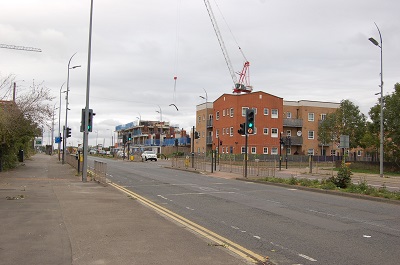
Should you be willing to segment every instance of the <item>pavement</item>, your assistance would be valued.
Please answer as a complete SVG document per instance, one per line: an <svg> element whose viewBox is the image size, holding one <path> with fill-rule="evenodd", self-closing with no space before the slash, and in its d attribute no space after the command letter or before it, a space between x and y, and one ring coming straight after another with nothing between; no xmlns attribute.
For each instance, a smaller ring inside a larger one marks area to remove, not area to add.
<svg viewBox="0 0 400 265"><path fill-rule="evenodd" d="M164 264L184 265L225 264L250 264L248 261L228 251L225 247L214 244L208 239L192 232L186 227L162 216L143 204L109 185L105 186L94 182L81 182L74 169L67 164L62 165L55 156L37 154L13 170L6 172L0 172L0 264L38 264L42 265L69 264L114 264Z"/></svg>

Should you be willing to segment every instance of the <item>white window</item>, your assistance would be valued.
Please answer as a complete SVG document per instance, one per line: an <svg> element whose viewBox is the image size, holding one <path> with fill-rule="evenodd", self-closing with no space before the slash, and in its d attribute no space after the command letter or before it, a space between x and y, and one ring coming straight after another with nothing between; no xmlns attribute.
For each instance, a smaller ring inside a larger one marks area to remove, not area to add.
<svg viewBox="0 0 400 265"><path fill-rule="evenodd" d="M219 136L219 129L217 129L215 134L216 134L217 139Z"/></svg>
<svg viewBox="0 0 400 265"><path fill-rule="evenodd" d="M278 129L276 128L271 128L271 137L274 138L278 138Z"/></svg>
<svg viewBox="0 0 400 265"><path fill-rule="evenodd" d="M321 114L321 120L326 120L326 114Z"/></svg>
<svg viewBox="0 0 400 265"><path fill-rule="evenodd" d="M226 114L225 108L223 111L223 114L221 115L225 116Z"/></svg>
<svg viewBox="0 0 400 265"><path fill-rule="evenodd" d="M271 155L278 155L278 148L277 147L273 147L271 150Z"/></svg>
<svg viewBox="0 0 400 265"><path fill-rule="evenodd" d="M257 114L257 108L253 108L254 112L254 114Z"/></svg>
<svg viewBox="0 0 400 265"><path fill-rule="evenodd" d="M256 147L251 147L251 152L252 154L256 154Z"/></svg>
<svg viewBox="0 0 400 265"><path fill-rule="evenodd" d="M242 116L246 116L246 110L249 108L247 107L242 107Z"/></svg>
<svg viewBox="0 0 400 265"><path fill-rule="evenodd" d="M314 155L314 149L310 148L309 150L308 148L308 155Z"/></svg>
<svg viewBox="0 0 400 265"><path fill-rule="evenodd" d="M223 128L222 131L222 135L225 135L225 128Z"/></svg>
<svg viewBox="0 0 400 265"><path fill-rule="evenodd" d="M264 115L269 115L269 109L268 108L264 108Z"/></svg>
<svg viewBox="0 0 400 265"><path fill-rule="evenodd" d="M362 150L357 150L357 156L362 156Z"/></svg>
<svg viewBox="0 0 400 265"><path fill-rule="evenodd" d="M308 113L308 121L314 121L314 113Z"/></svg>
<svg viewBox="0 0 400 265"><path fill-rule="evenodd" d="M335 156L336 154L336 150L331 150L330 154L331 152L331 156Z"/></svg>
<svg viewBox="0 0 400 265"><path fill-rule="evenodd" d="M233 127L230 127L230 136L233 136Z"/></svg>
<svg viewBox="0 0 400 265"><path fill-rule="evenodd" d="M234 115L234 110L232 107L230 110L230 117L233 117Z"/></svg>
<svg viewBox="0 0 400 265"><path fill-rule="evenodd" d="M308 131L308 139L314 139L314 131Z"/></svg>
<svg viewBox="0 0 400 265"><path fill-rule="evenodd" d="M268 147L263 147L263 154L268 154Z"/></svg>
<svg viewBox="0 0 400 265"><path fill-rule="evenodd" d="M287 118L292 118L292 116L291 112L287 112L286 117Z"/></svg>
<svg viewBox="0 0 400 265"><path fill-rule="evenodd" d="M202 122L201 121L201 116L198 116L198 123Z"/></svg>
<svg viewBox="0 0 400 265"><path fill-rule="evenodd" d="M278 118L278 109L271 109L271 118Z"/></svg>
<svg viewBox="0 0 400 265"><path fill-rule="evenodd" d="M219 120L220 114L218 110L216 113L216 120Z"/></svg>
<svg viewBox="0 0 400 265"><path fill-rule="evenodd" d="M268 135L269 131L268 133L268 128L263 128L263 134Z"/></svg>
<svg viewBox="0 0 400 265"><path fill-rule="evenodd" d="M286 132L286 136L290 136L291 138L291 130L287 130Z"/></svg>

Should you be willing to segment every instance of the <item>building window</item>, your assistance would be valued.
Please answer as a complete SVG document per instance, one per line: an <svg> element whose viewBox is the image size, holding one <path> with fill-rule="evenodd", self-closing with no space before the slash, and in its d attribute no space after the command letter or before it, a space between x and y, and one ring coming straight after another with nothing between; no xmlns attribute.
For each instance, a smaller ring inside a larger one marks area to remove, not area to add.
<svg viewBox="0 0 400 265"><path fill-rule="evenodd" d="M253 108L254 112L254 114L257 114L257 108Z"/></svg>
<svg viewBox="0 0 400 265"><path fill-rule="evenodd" d="M278 155L278 148L277 147L273 147L271 150L271 155Z"/></svg>
<svg viewBox="0 0 400 265"><path fill-rule="evenodd" d="M201 116L198 116L198 123L202 122L201 121Z"/></svg>
<svg viewBox="0 0 400 265"><path fill-rule="evenodd" d="M233 127L230 127L230 136L233 136Z"/></svg>
<svg viewBox="0 0 400 265"><path fill-rule="evenodd" d="M314 120L314 113L308 113L308 121L309 121L313 122Z"/></svg>
<svg viewBox="0 0 400 265"><path fill-rule="evenodd" d="M310 148L309 150L308 148L308 155L314 155L314 149Z"/></svg>
<svg viewBox="0 0 400 265"><path fill-rule="evenodd" d="M276 128L271 128L271 137L274 138L278 138L278 129Z"/></svg>
<svg viewBox="0 0 400 265"><path fill-rule="evenodd" d="M251 152L252 154L256 154L256 147L251 147Z"/></svg>
<svg viewBox="0 0 400 265"><path fill-rule="evenodd" d="M286 136L290 136L291 138L291 130L287 130L286 132Z"/></svg>
<svg viewBox="0 0 400 265"><path fill-rule="evenodd" d="M268 154L268 147L263 147L263 154Z"/></svg>
<svg viewBox="0 0 400 265"><path fill-rule="evenodd" d="M335 156L336 154L336 150L332 150L330 151L331 155L331 156Z"/></svg>
<svg viewBox="0 0 400 265"><path fill-rule="evenodd" d="M291 148L287 147L286 149L286 153L287 155L291 155Z"/></svg>
<svg viewBox="0 0 400 265"><path fill-rule="evenodd" d="M278 118L278 109L271 109L271 118Z"/></svg>
<svg viewBox="0 0 400 265"><path fill-rule="evenodd" d="M308 139L314 139L314 131L308 131Z"/></svg>
<svg viewBox="0 0 400 265"><path fill-rule="evenodd" d="M269 109L268 108L264 108L264 115L269 115Z"/></svg>
<svg viewBox="0 0 400 265"><path fill-rule="evenodd" d="M357 156L362 156L362 150L357 150Z"/></svg>
<svg viewBox="0 0 400 265"><path fill-rule="evenodd" d="M223 114L221 115L225 116L226 114L225 108L223 111Z"/></svg>
<svg viewBox="0 0 400 265"><path fill-rule="evenodd" d="M241 148L241 153L244 154L245 152L245 147L243 145Z"/></svg>
<svg viewBox="0 0 400 265"><path fill-rule="evenodd" d="M219 129L217 129L215 135L216 133L216 137L219 137Z"/></svg>
<svg viewBox="0 0 400 265"><path fill-rule="evenodd" d="M222 131L222 135L225 135L225 128L223 128Z"/></svg>
<svg viewBox="0 0 400 265"><path fill-rule="evenodd" d="M218 110L216 113L216 120L219 120L220 114Z"/></svg>
<svg viewBox="0 0 400 265"><path fill-rule="evenodd" d="M268 135L268 128L263 128L263 134Z"/></svg>
<svg viewBox="0 0 400 265"><path fill-rule="evenodd" d="M249 108L247 107L242 107L242 116L246 116L246 110Z"/></svg>
<svg viewBox="0 0 400 265"><path fill-rule="evenodd" d="M230 108L230 117L233 117L234 115L234 109L232 108Z"/></svg>
<svg viewBox="0 0 400 265"><path fill-rule="evenodd" d="M326 120L326 114L321 114L321 118L322 122L324 120Z"/></svg>
<svg viewBox="0 0 400 265"><path fill-rule="evenodd" d="M286 117L287 118L292 118L292 116L291 112L287 112Z"/></svg>

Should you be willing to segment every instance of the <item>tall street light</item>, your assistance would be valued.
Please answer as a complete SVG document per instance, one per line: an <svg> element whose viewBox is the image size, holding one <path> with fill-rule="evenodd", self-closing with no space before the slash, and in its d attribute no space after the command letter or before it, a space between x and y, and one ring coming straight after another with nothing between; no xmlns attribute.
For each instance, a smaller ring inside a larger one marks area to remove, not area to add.
<svg viewBox="0 0 400 265"><path fill-rule="evenodd" d="M67 83L66 98L66 112L65 117L64 136L63 147L62 164L66 163L65 162L65 158L66 140L67 136L65 133L66 130L68 126L68 105L69 85L69 75L70 69L74 69L82 66L79 65L71 67L70 66L71 61L73 57L74 57L76 53L74 53L69 60L68 65Z"/></svg>
<svg viewBox="0 0 400 265"><path fill-rule="evenodd" d="M61 139L61 102L62 104L61 99L61 93L63 93L66 91L62 92L63 85L64 87L65 82L64 82L61 87L60 90L59 108L59 116L58 127L58 131L59 139ZM60 162L61 158L60 160L61 148L61 141L59 141L58 146L58 159Z"/></svg>
<svg viewBox="0 0 400 265"><path fill-rule="evenodd" d="M204 96L200 96L200 98L205 99L206 118L205 131L206 136L205 139L205 152L207 155L207 145L208 129L208 105L207 107L208 101L208 96L207 92L203 87L203 89L205 93L205 98ZM218 142L218 146L219 148L219 144Z"/></svg>
<svg viewBox="0 0 400 265"><path fill-rule="evenodd" d="M383 115L383 65L383 61L382 42L382 38L381 33L376 23L374 21L374 23L378 30L380 38L380 43L378 43L373 37L369 38L370 41L375 45L380 48L381 56L380 67L381 65L381 71L380 76L381 80L380 89L381 87L380 96L380 146L380 177L383 177L383 169L384 153L383 149L384 139Z"/></svg>

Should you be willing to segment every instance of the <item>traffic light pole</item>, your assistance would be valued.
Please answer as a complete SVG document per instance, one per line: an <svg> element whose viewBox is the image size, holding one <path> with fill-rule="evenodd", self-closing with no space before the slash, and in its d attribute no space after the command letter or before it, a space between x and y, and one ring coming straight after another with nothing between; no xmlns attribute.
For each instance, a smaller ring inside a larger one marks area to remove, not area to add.
<svg viewBox="0 0 400 265"><path fill-rule="evenodd" d="M194 168L194 146L195 130L195 126L193 126L192 131L192 149L191 147L192 151L191 154L192 168Z"/></svg>
<svg viewBox="0 0 400 265"><path fill-rule="evenodd" d="M245 149L244 160L245 158L244 167L244 177L247 178L247 168L248 152L248 135L246 131L245 138Z"/></svg>

